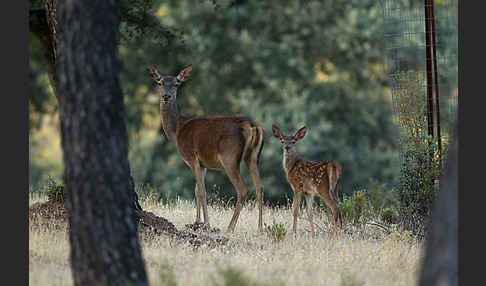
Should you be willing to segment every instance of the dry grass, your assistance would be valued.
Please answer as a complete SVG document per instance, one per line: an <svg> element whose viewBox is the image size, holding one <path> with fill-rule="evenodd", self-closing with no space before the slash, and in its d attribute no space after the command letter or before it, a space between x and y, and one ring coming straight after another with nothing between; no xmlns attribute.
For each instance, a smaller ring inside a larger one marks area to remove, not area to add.
<svg viewBox="0 0 486 286"><path fill-rule="evenodd" d="M285 224L288 234L281 242L275 242L263 234L257 234L257 210L253 204L249 204L242 210L235 233L229 234L223 232L230 240L227 246L212 249L202 248L195 250L190 247L176 243L163 236L150 241L142 241L142 249L146 267L151 285L174 285L169 282L175 279L178 285L222 285L223 277L221 271L229 268L238 271L249 281L256 282L260 285L415 285L422 254L422 245L409 240L406 236L396 233L386 236L378 229L359 231L348 225L345 233L332 234L327 219L314 212L314 221L319 225L317 238L310 238L309 225L304 212L298 220L298 234L295 238L291 233L292 225L292 216L289 208L272 209L267 206L264 210L264 222L271 224L273 220ZM29 224L29 280L31 285L72 285L68 260L69 246L65 225L51 225L39 228ZM167 206L148 199L140 201L143 208L167 219L175 224L178 229L183 229L185 224L194 222L195 210L192 202L181 201ZM232 214L233 209L220 206L213 206L209 208L211 224L225 230Z"/></svg>

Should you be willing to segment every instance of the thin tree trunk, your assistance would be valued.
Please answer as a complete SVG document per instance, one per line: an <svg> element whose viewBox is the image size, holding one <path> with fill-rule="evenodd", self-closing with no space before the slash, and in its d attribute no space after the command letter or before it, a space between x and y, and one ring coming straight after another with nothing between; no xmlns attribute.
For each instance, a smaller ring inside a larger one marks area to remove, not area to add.
<svg viewBox="0 0 486 286"><path fill-rule="evenodd" d="M458 285L458 185L457 130L457 120L456 123L453 138L450 147L445 171L440 181L440 188L437 198L434 203L430 231L427 238L424 261L423 259L419 285L427 286L447 286Z"/></svg>
<svg viewBox="0 0 486 286"><path fill-rule="evenodd" d="M136 212L133 206L133 182L131 178L128 157L126 129L123 116L124 112L123 99L119 79L119 64L116 58L116 39L119 23L119 1L99 1L80 0L76 1L59 1L58 47L56 51L58 64L56 68L59 81L58 97L60 109L61 137L64 165L64 181L68 190L67 207L69 215L69 238L71 246L70 258L74 285L148 285L138 238Z"/></svg>

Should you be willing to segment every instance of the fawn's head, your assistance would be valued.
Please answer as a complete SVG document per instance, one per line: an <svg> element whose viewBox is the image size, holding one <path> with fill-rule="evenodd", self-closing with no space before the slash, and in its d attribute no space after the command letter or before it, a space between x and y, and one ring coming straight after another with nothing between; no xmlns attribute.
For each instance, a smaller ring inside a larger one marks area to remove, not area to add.
<svg viewBox="0 0 486 286"><path fill-rule="evenodd" d="M307 129L305 126L299 129L295 134L295 135L286 136L282 134L280 130L276 125L272 125L272 129L273 135L281 141L283 150L288 152L289 151L294 150L292 149L296 146L294 145L305 136Z"/></svg>
<svg viewBox="0 0 486 286"><path fill-rule="evenodd" d="M189 65L179 72L178 76L161 76L157 69L155 65L149 65L147 68L155 83L157 84L160 96L160 100L165 104L170 104L176 100L177 92L178 87L188 78L190 73L192 70L192 65Z"/></svg>

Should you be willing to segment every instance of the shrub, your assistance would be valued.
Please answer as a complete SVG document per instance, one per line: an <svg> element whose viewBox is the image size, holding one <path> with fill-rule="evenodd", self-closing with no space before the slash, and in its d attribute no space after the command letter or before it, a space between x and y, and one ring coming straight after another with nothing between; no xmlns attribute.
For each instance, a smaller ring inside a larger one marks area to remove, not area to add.
<svg viewBox="0 0 486 286"><path fill-rule="evenodd" d="M367 192L363 190L355 192L354 192L351 197L352 206L353 210L351 216L351 218L354 223L358 223L362 217L367 219L368 215L364 216L365 213L368 213L368 207L369 203L366 194Z"/></svg>
<svg viewBox="0 0 486 286"><path fill-rule="evenodd" d="M338 200L338 204L341 212L343 223L358 223L363 220L367 220L370 214L369 205L367 194L365 190L364 190L354 192L351 196L344 195L341 199ZM331 209L327 205L321 197L319 207L325 212L328 219L332 220L332 213Z"/></svg>
<svg viewBox="0 0 486 286"><path fill-rule="evenodd" d="M342 199L338 201L338 204L341 211L343 223L351 221L353 216L354 210L353 204L350 196L348 196L344 195ZM329 213L331 218L332 216L332 212L329 208L329 210L328 215Z"/></svg>
<svg viewBox="0 0 486 286"><path fill-rule="evenodd" d="M440 174L441 163L447 153L447 142L443 139L442 146L442 155L439 155L436 140L427 134L427 102L423 92L422 83L422 79L411 74L399 74L393 78L402 88L395 90L395 108L398 114L398 119L402 129L401 139L402 143L402 163L400 173L400 185L398 194L400 222L404 228L410 230L415 234L422 236L425 234L426 221L430 218L430 206L435 197L435 192Z"/></svg>
<svg viewBox="0 0 486 286"><path fill-rule="evenodd" d="M392 207L387 207L389 208L385 208L382 210L380 215L382 222L389 224L393 224L397 223L398 219L398 212L396 208Z"/></svg>
<svg viewBox="0 0 486 286"><path fill-rule="evenodd" d="M276 223L274 219L272 225L268 225L264 222L264 230L269 238L276 242L280 241L284 239L287 233L285 226L281 223Z"/></svg>
<svg viewBox="0 0 486 286"><path fill-rule="evenodd" d="M64 202L67 196L65 185L62 183L57 182L56 180L51 177L49 177L47 181L46 186L44 190L44 192L48 199L48 201L51 201Z"/></svg>
<svg viewBox="0 0 486 286"><path fill-rule="evenodd" d="M440 161L443 159L439 157L435 143L430 142L428 136L424 136L425 139L418 141L414 140L406 144L406 149L403 154L400 181L400 186L398 190L399 210L400 221L406 229L410 230L415 234L422 236L425 234L425 227L431 213L431 204L435 198L438 181L440 174Z"/></svg>
<svg viewBox="0 0 486 286"><path fill-rule="evenodd" d="M383 186L379 184L376 180L371 179L369 185L367 192L367 196L369 201L370 207L371 207L374 214L380 214L381 211L385 205L387 201L387 192Z"/></svg>

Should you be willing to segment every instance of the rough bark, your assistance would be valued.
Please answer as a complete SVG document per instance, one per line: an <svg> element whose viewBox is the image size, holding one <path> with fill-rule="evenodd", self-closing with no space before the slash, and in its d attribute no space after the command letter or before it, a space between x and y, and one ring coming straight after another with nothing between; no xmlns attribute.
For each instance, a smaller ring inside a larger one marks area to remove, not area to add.
<svg viewBox="0 0 486 286"><path fill-rule="evenodd" d="M422 263L422 267L419 284L425 286L447 286L458 285L458 184L457 131L457 123L456 121L455 133L449 149L448 159L445 172L440 182L439 192L433 206L432 220L429 233L427 239L424 259Z"/></svg>
<svg viewBox="0 0 486 286"><path fill-rule="evenodd" d="M29 28L30 32L37 36L40 40L44 54L44 57L48 75L53 92L59 103L58 88L59 83L57 69L57 48L59 39L58 28L58 0L43 0L44 9L33 10L29 11ZM133 191L132 195L133 205L136 211L143 211L139 203L137 194ZM131 183L134 185L133 178L130 176Z"/></svg>
<svg viewBox="0 0 486 286"><path fill-rule="evenodd" d="M134 190L129 168L126 129L123 116L124 112L123 99L119 79L119 64L116 58L116 39L119 23L119 1L99 1L79 0L77 1L60 1L58 9L59 14L57 34L58 38L58 48L56 48L57 74L59 78L58 98L60 107L61 141L63 150L64 170L64 181L69 191L67 201L71 265L74 285L148 285L137 234L137 218L133 203Z"/></svg>

